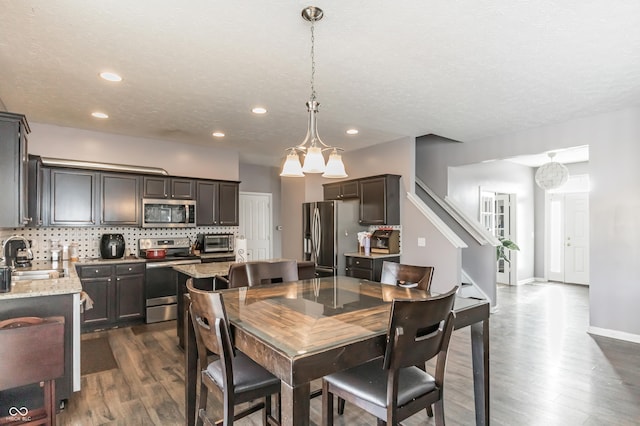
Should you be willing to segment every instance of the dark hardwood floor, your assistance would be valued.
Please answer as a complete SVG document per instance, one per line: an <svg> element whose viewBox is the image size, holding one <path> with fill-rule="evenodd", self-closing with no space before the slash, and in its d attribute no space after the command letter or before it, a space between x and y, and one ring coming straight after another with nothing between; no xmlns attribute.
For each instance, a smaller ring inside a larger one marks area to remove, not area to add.
<svg viewBox="0 0 640 426"><path fill-rule="evenodd" d="M498 290L498 311L491 316L491 420L493 425L640 425L640 345L591 335L586 332L588 321L588 287L540 283L514 287L501 286ZM133 329L127 328L83 335L83 339L107 334L119 368L82 376L82 391L73 395L64 411L57 416L61 425L178 425L184 422L183 354L176 346L175 325L172 321ZM445 392L445 413L448 425L474 425L473 395L469 329L454 332L447 369ZM335 425L375 425L375 418L348 404L344 416L336 416ZM311 401L311 421L316 424L321 424L321 397ZM402 423L406 425L434 424L422 411ZM256 413L236 423L240 425L260 425L260 414Z"/></svg>

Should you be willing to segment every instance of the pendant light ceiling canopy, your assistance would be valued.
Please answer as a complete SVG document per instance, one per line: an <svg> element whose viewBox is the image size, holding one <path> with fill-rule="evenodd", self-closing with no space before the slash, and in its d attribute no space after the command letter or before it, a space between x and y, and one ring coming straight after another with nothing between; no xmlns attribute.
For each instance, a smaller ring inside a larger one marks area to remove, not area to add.
<svg viewBox="0 0 640 426"><path fill-rule="evenodd" d="M547 153L551 161L538 168L535 175L536 184L541 188L545 190L549 190L557 188L565 184L569 177L569 172L566 166L552 160L556 153Z"/></svg>
<svg viewBox="0 0 640 426"><path fill-rule="evenodd" d="M316 100L316 95L314 83L315 73L315 51L314 24L324 16L321 8L310 6L302 10L302 17L307 21L311 22L311 98L306 104L309 115L308 122L308 128L306 136L302 143L294 147L288 148L288 153L280 176L287 177L304 177L304 173L323 173L322 176L328 178L343 178L348 177L340 154L341 148L329 146L320 139L317 129L317 116L319 104ZM328 162L326 163L323 155L323 151L330 151ZM301 165L298 152L303 153L304 161Z"/></svg>

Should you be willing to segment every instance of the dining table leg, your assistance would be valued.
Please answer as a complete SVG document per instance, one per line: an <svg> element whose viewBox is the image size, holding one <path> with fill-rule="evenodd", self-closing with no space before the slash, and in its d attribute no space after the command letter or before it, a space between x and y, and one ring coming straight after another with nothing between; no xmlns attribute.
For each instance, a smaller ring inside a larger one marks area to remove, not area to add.
<svg viewBox="0 0 640 426"><path fill-rule="evenodd" d="M489 388L489 319L484 320L470 325L471 333L472 356L475 406L476 421L476 425L481 426L489 426L490 417L489 404L490 399Z"/></svg>
<svg viewBox="0 0 640 426"><path fill-rule="evenodd" d="M309 425L310 419L310 383L305 383L295 387L290 386L282 381L281 388L281 426L305 426Z"/></svg>
<svg viewBox="0 0 640 426"><path fill-rule="evenodd" d="M185 309L184 321L185 351L185 424L188 426L194 426L196 418L195 410L196 404L197 372L197 354L195 332L192 325L189 309ZM186 307L190 301L186 298L185 303Z"/></svg>

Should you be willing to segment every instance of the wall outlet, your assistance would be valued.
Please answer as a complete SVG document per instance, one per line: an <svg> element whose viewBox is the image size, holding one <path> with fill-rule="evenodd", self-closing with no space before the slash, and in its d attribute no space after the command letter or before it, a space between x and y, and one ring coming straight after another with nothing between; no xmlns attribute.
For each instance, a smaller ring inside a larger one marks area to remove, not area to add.
<svg viewBox="0 0 640 426"><path fill-rule="evenodd" d="M426 245L426 239L423 237L418 237L418 240L417 245L420 247L425 247Z"/></svg>

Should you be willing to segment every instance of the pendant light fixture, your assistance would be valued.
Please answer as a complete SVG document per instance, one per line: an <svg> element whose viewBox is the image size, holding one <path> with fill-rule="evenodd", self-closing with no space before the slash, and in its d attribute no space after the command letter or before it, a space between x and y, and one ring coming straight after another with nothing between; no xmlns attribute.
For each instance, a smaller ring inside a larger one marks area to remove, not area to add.
<svg viewBox="0 0 640 426"><path fill-rule="evenodd" d="M309 6L302 10L302 16L306 21L311 22L311 98L306 104L309 114L307 134L302 143L294 147L288 148L288 153L280 176L287 177L304 177L304 173L323 173L321 177L332 178L343 178L347 177L340 153L343 149L327 145L320 139L317 129L317 121L316 116L319 104L316 100L316 95L314 83L315 73L315 51L314 24L323 18L323 12L320 8ZM330 151L329 161L325 164L323 151ZM298 152L303 153L304 159L301 165Z"/></svg>
<svg viewBox="0 0 640 426"><path fill-rule="evenodd" d="M538 186L545 190L549 190L557 188L563 185L567 182L569 176L569 172L567 167L560 163L553 161L553 159L556 154L551 151L548 155L551 161L539 167L535 174L535 181Z"/></svg>

